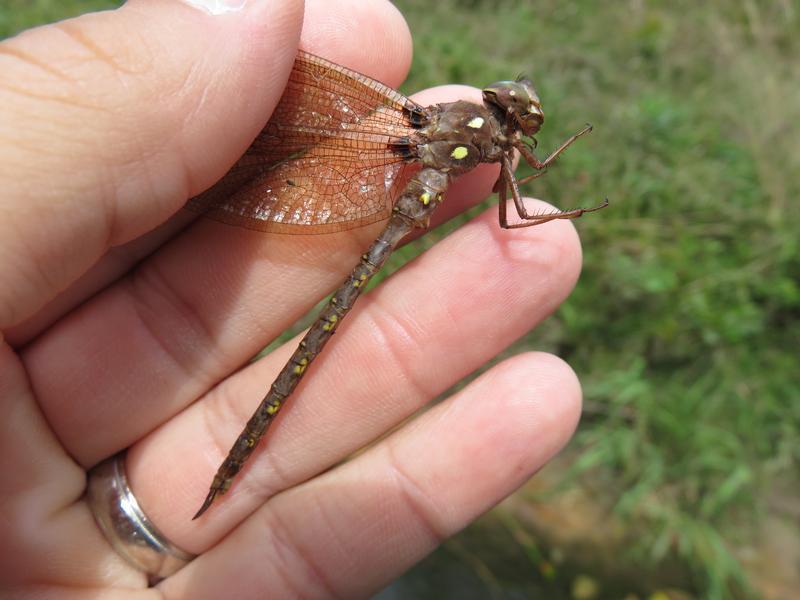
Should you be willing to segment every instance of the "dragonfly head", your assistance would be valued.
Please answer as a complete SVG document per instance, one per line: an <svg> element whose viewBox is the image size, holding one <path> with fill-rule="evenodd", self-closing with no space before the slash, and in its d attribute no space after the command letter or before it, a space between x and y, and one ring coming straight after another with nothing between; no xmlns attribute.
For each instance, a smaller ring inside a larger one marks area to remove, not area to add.
<svg viewBox="0 0 800 600"><path fill-rule="evenodd" d="M483 98L485 103L500 109L506 116L515 122L524 135L531 136L538 132L544 121L544 117L540 100L531 81L525 78L520 78L515 81L503 81L497 82L483 89Z"/></svg>

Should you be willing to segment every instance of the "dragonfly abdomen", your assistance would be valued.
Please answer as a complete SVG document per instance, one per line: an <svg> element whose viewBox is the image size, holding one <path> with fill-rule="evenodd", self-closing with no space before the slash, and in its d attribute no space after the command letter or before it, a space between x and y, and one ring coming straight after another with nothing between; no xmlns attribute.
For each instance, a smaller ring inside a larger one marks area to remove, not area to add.
<svg viewBox="0 0 800 600"><path fill-rule="evenodd" d="M292 356L279 374L217 471L207 496L195 519L204 513L218 495L224 494L269 427L312 363L333 335L375 273L382 267L400 240L414 228L426 228L431 215L441 201L449 182L449 176L444 172L431 168L423 168L409 181L394 207L391 218L380 236L375 240L345 281L332 295L330 300L299 344Z"/></svg>

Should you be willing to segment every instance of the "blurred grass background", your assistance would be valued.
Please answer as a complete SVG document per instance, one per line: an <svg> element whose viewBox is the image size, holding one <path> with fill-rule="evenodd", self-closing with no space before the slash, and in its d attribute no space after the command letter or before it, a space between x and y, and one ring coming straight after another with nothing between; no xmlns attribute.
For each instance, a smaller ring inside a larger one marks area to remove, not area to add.
<svg viewBox="0 0 800 600"><path fill-rule="evenodd" d="M800 434L800 135L800 7L795 1L711 0L707 2L627 0L613 3L491 0L396 0L414 35L415 59L405 92L452 81L479 86L523 73L534 79L548 118L539 139L540 156L589 121L596 131L573 146L546 177L536 180L527 192L565 207L594 204L608 195L612 207L578 222L584 247L584 273L573 295L552 319L520 340L508 353L534 348L554 351L571 363L585 386L585 415L575 441L555 469L549 469L547 490L527 489L450 542L383 595L388 597L564 597L585 598L790 597L792 567L797 577ZM543 505L604 510L588 527L603 538L582 560L574 560L532 512ZM100 0L0 1L0 37L37 24L119 4ZM611 522L616 533L603 536ZM609 553L619 567L609 567Z"/></svg>

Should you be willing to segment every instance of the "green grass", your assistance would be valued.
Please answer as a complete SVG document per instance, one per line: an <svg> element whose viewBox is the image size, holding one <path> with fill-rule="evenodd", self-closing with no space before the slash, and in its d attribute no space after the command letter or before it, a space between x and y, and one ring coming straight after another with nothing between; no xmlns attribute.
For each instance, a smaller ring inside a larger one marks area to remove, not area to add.
<svg viewBox="0 0 800 600"><path fill-rule="evenodd" d="M416 57L410 89L454 79L476 85L523 71L534 76L548 119L539 147L551 148L586 119L597 128L534 188L536 194L568 206L591 203L603 195L611 196L612 208L579 223L585 251L585 270L575 293L552 322L527 337L519 347L541 347L543 340L575 367L584 384L588 412L576 441L582 455L575 467L607 480L606 490L617 497L617 511L640 532L640 551L656 560L675 551L695 568L699 589L720 597L737 581L739 568L728 551L758 526L754 514L766 510L773 483L791 484L795 494L800 441L800 366L800 249L798 197L800 190L800 150L794 133L800 114L798 13L769 4L662 2L608 4L548 2L440 3L432 15L427 2L408 0L399 3L415 33Z"/></svg>
<svg viewBox="0 0 800 600"><path fill-rule="evenodd" d="M118 7L122 2L109 0L4 0L0 5L0 39L7 37L25 29L42 24L48 23L79 15L88 12Z"/></svg>
<svg viewBox="0 0 800 600"><path fill-rule="evenodd" d="M797 139L800 105L800 12L791 2L559 2L404 0L396 2L411 24L416 56L406 91L451 81L479 85L524 73L534 78L548 119L539 141L543 153L588 121L596 125L545 178L537 180L529 192L564 206L589 205L609 195L612 207L578 223L584 246L586 268L574 294L553 319L521 340L513 349L546 348L566 358L580 375L585 391L586 415L572 449L577 458L568 479L598 482L614 503L616 514L636 533L635 556L653 563L678 557L694 575L693 593L720 598L747 586L732 550L749 542L777 492L797 501L800 448L800 208L800 151ZM83 2L11 2L11 10L0 9L0 36L39 22L111 4L87 0Z"/></svg>

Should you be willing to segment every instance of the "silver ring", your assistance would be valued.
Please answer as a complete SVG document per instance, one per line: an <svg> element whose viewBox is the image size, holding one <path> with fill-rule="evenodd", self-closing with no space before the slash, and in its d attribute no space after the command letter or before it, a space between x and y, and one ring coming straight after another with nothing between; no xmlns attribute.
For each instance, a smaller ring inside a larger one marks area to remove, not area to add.
<svg viewBox="0 0 800 600"><path fill-rule="evenodd" d="M107 539L118 554L139 570L145 572L149 577L152 584L174 573L191 561L195 556L177 547L165 538L141 509L129 486L124 468L125 452L121 452L95 466L89 473L87 489L87 501L97 523Z"/></svg>

